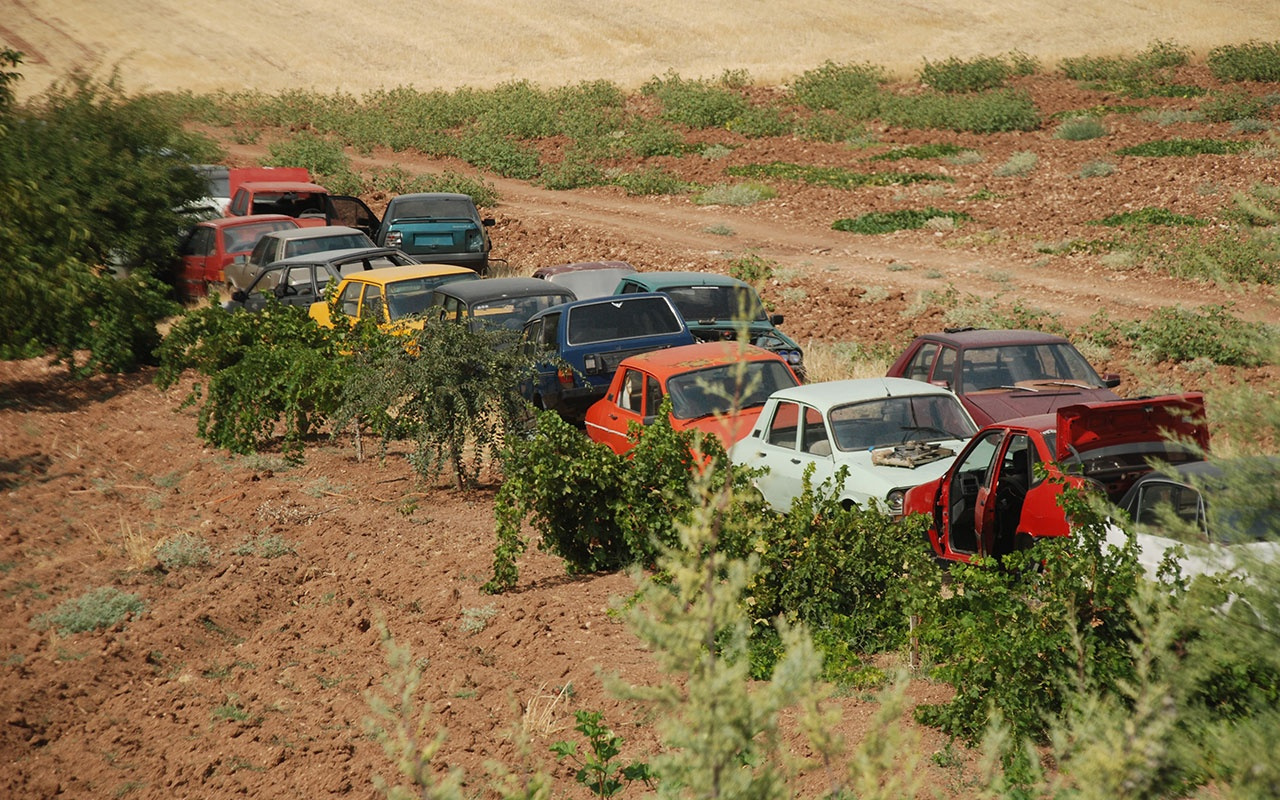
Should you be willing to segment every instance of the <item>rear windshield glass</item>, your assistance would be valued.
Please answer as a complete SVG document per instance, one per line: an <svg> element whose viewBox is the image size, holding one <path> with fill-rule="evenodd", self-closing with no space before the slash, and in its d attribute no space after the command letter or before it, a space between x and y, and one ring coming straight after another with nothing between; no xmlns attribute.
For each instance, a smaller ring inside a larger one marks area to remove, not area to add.
<svg viewBox="0 0 1280 800"><path fill-rule="evenodd" d="M473 203L465 198L413 198L393 201L389 213L390 218L398 220L409 218L459 219L473 220L477 215Z"/></svg>
<svg viewBox="0 0 1280 800"><path fill-rule="evenodd" d="M679 333L682 328L681 321L662 297L620 298L570 308L567 328L567 337L569 345Z"/></svg>
<svg viewBox="0 0 1280 800"><path fill-rule="evenodd" d="M681 314L687 321L706 323L744 319L750 321L766 321L766 312L756 293L751 288L736 286L688 286L665 288L664 292L670 296Z"/></svg>

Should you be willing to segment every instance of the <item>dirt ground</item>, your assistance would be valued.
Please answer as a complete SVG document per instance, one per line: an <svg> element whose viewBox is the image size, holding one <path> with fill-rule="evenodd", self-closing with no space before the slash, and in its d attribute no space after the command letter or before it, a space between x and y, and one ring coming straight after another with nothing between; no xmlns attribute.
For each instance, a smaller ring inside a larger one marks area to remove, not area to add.
<svg viewBox="0 0 1280 800"><path fill-rule="evenodd" d="M389 669L378 631L383 624L423 667L420 701L432 709L427 735L445 731L436 766L466 770L469 794L486 786L486 762L553 773L556 797L587 796L548 752L550 742L571 737L574 710L597 710L625 741L624 758L643 759L656 747L652 719L603 690L600 670L646 685L661 679L654 660L609 608L635 588L625 575L567 577L559 561L533 549L521 559L519 588L499 597L479 592L492 571L494 485L466 493L417 479L401 452L360 463L349 440L316 441L298 467L272 453L240 458L206 447L195 436L195 411L180 407L196 376L163 393L146 373L70 383L59 369L39 360L0 364L0 711L0 797L375 797L373 775L395 776L394 766L366 731L369 700ZM947 170L956 181L942 188L898 187L837 191L786 183L774 200L743 208L697 206L687 196L629 197L616 188L555 192L499 179L494 251L518 273L566 261L622 259L644 269L726 270L730 259L752 253L777 264L766 294L787 317L783 327L809 348L846 342L888 348L942 324L941 313L912 311L921 293L946 289L1054 311L1072 329L1103 308L1116 319L1137 319L1167 305L1232 304L1233 313L1252 320L1280 320L1274 291L1234 291L1107 265L1095 254L1050 255L1046 244L1099 236L1090 219L1150 206L1211 218L1257 181L1276 182L1277 160L1247 156L1148 159L1114 156L1119 147L1156 138L1222 136L1225 126L1183 123L1169 128L1130 114L1107 116L1109 136L1081 143L1054 139L1052 130L984 137L878 130L881 142L905 145L945 139L981 152L977 164L891 162L905 170ZM785 139L746 141L716 135L736 148L722 160L691 158L662 162L670 171L707 186L726 181L726 165L774 161L856 166L864 155L847 147ZM1243 381L1274 392L1276 369L1236 370L1144 365L1115 350L1095 365L1122 374L1122 393L1156 385L1208 390ZM105 585L139 596L146 611L109 631L62 636L33 623L67 599ZM836 218L931 203L965 209L975 219L957 228L865 237L831 230ZM929 795L974 796L974 757L904 717L901 730L919 737ZM1064 110L1133 102L1042 77L1025 81L1046 116ZM184 532L202 538L211 548L210 566L164 571L153 546ZM857 694L838 697L842 732L856 742L876 704ZM465 169L465 165L376 152L355 166L398 165L413 170ZM1027 177L995 178L992 170L1022 150L1036 153L1039 165ZM252 163L264 153L269 135L253 146L234 145L229 131L217 131L235 163ZM949 690L917 674L911 685L911 703L944 700ZM1106 158L1117 166L1107 179L1075 178L1082 164ZM1157 108L1191 108L1195 100L1149 100ZM826 783L819 773L803 784L814 797ZM285 543L289 551L269 558L262 545Z"/></svg>

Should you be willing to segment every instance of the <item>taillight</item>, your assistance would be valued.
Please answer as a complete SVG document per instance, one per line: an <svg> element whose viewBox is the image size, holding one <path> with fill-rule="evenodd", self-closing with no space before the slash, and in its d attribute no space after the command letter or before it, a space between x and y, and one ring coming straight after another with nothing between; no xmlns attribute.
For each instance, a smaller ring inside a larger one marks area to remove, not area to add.
<svg viewBox="0 0 1280 800"><path fill-rule="evenodd" d="M568 367L563 367L557 370L557 378L560 384L564 386L574 386L574 374L572 368Z"/></svg>
<svg viewBox="0 0 1280 800"><path fill-rule="evenodd" d="M397 248L401 246L403 240L402 231L392 230L387 233L385 242L385 246Z"/></svg>

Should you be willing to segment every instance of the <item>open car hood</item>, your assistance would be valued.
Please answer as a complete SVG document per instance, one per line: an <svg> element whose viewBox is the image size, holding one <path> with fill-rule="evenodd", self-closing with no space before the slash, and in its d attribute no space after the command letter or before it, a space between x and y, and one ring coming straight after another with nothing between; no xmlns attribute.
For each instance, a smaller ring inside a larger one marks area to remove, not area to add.
<svg viewBox="0 0 1280 800"><path fill-rule="evenodd" d="M1210 443L1202 392L1148 398L1066 406L1057 410L1056 458L1061 462L1074 454L1079 454L1104 447L1174 439L1193 441L1206 451Z"/></svg>

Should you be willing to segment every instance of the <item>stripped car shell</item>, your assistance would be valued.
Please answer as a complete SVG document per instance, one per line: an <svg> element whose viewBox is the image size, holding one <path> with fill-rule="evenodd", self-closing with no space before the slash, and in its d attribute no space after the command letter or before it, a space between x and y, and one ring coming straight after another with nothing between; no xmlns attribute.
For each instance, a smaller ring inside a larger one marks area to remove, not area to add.
<svg viewBox="0 0 1280 800"><path fill-rule="evenodd" d="M1059 408L1057 412L990 424L975 435L944 475L914 487L905 494L905 514L926 514L930 521L928 537L938 559L967 562L976 557L996 557L1031 546L1039 538L1071 535L1071 526L1059 501L1066 488L1101 491L1114 502L1122 497L1138 478L1150 471L1152 460L1175 464L1201 459L1209 444L1203 397L1199 392L1133 400L1080 404Z"/></svg>
<svg viewBox="0 0 1280 800"><path fill-rule="evenodd" d="M788 511L793 500L802 494L805 472L812 467L812 485L834 480L842 468L849 470L845 480L835 487L836 499L847 507L877 504L893 516L901 515L903 498L908 488L941 476L977 427L953 393L938 386L899 378L870 378L823 382L781 390L772 394L749 435L731 446L728 456L737 465L768 470L754 481L767 502L777 511Z"/></svg>

